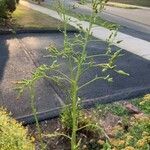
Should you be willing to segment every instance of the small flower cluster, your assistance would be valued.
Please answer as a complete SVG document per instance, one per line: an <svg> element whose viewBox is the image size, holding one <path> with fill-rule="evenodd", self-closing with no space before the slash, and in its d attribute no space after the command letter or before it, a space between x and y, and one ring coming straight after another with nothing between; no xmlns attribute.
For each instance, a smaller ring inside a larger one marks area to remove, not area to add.
<svg viewBox="0 0 150 150"><path fill-rule="evenodd" d="M150 94L146 94L148 95L145 95L141 102L139 103L140 107L145 113L149 114L150 112Z"/></svg>
<svg viewBox="0 0 150 150"><path fill-rule="evenodd" d="M139 118L138 116L133 117L129 120L130 122L130 124L128 128L128 131L124 131L122 130L124 129L119 126L114 127L114 129L115 137L110 140L110 144L111 144L113 150L147 150L149 149L150 145L149 146L150 140L150 117L148 116L143 115L142 117L141 114Z"/></svg>

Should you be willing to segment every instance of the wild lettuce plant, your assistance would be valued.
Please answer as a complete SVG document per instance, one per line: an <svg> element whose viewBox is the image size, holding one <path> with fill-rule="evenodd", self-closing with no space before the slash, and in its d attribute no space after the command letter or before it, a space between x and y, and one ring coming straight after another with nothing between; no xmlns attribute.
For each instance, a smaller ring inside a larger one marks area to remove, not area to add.
<svg viewBox="0 0 150 150"><path fill-rule="evenodd" d="M81 102L79 96L79 91L87 86L92 83L98 80L105 80L109 82L113 82L113 79L107 71L112 70L122 75L129 75L123 71L116 68L116 62L118 57L122 56L120 49L115 51L112 50L112 45L114 45L115 38L117 34L117 31L112 31L112 34L108 38L106 42L108 46L105 52L99 54L93 55L89 55L87 51L87 44L92 40L93 42L92 33L92 29L97 18L99 11L100 13L103 9L107 0L92 0L92 12L90 16L89 15L90 20L88 28L84 31L82 27L77 21L76 24L79 30L79 33L76 33L72 39L67 33L67 27L71 20L69 16L66 15L66 10L64 5L59 1L59 6L57 10L61 17L64 24L64 28L63 32L64 38L63 44L63 48L57 48L57 46L51 45L48 49L50 54L49 58L54 61L49 65L44 64L37 68L33 75L30 79L24 80L20 82L19 93L22 94L25 88L29 88L31 95L31 103L36 122L39 132L41 132L39 126L35 105L35 100L34 96L33 91L34 86L37 81L43 78L52 81L56 83L63 82L68 84L69 86L68 94L67 94L71 104L70 108L70 112L71 126L72 127L71 131L71 135L66 135L63 133L57 133L45 136L51 137L58 136L64 136L71 140L71 150L75 150L79 149L80 143L82 140L77 140L78 122L79 115L78 111L78 107ZM80 80L83 75L93 67L98 68L102 71L103 75L101 76L95 75L93 79L81 85ZM67 74L60 69L64 66L60 63L60 59L66 62L66 66L69 70L69 74ZM98 57L107 57L107 62L103 63L99 63L94 60ZM82 128L89 126L93 126L95 127L97 126L92 124L88 124L83 127L79 127ZM106 138L109 139L109 138L106 134ZM117 41L118 44L121 41ZM76 49L77 46L79 50Z"/></svg>

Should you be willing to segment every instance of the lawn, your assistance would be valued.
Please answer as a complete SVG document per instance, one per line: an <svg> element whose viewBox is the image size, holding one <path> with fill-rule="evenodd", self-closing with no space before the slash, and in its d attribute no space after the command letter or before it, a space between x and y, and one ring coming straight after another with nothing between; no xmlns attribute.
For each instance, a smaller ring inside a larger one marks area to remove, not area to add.
<svg viewBox="0 0 150 150"><path fill-rule="evenodd" d="M22 5L18 5L17 9L16 10L12 15L14 22L14 24L15 28L20 29L20 28L27 29L44 29L57 30L59 28L63 28L63 23L60 21L51 17L34 10L28 8ZM73 27L70 26L70 30L72 28L73 30Z"/></svg>
<svg viewBox="0 0 150 150"><path fill-rule="evenodd" d="M150 0L110 0L110 2L115 2L119 3L128 4L134 5L143 6L150 7Z"/></svg>

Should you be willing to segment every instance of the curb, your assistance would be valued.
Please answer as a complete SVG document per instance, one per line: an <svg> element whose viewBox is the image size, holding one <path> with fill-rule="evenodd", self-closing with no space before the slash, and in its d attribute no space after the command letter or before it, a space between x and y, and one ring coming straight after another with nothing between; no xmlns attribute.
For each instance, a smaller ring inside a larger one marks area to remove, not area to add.
<svg viewBox="0 0 150 150"><path fill-rule="evenodd" d="M14 31L16 30L10 30L0 31L0 35L16 34L33 33L61 33L63 30L62 31L54 29L55 30L51 29L45 29L47 30L43 29L30 29L32 30L26 29L22 29L18 30ZM76 33L80 32L76 29L71 29L66 31L69 33Z"/></svg>
<svg viewBox="0 0 150 150"><path fill-rule="evenodd" d="M117 101L125 100L138 97L138 96L142 96L150 92L150 87L145 87L147 88L141 88L135 89L137 88L132 89L128 89L126 90L120 91L117 93L110 95L102 97L98 97L98 98L84 100L81 104L82 108L86 109L89 108L94 107L98 104L104 104L114 102L114 100ZM39 122L46 120L52 119L56 118L60 116L61 110L64 107L57 107L57 108L41 112L37 114L37 115ZM22 117L16 118L17 121L22 122L23 125L26 125L35 123L35 120L33 114L29 115L27 115Z"/></svg>
<svg viewBox="0 0 150 150"><path fill-rule="evenodd" d="M140 88L136 89L138 88L129 89L121 91L118 91L117 93L110 95L102 97L100 97L93 99L88 99L84 101L83 101L82 105L83 103L83 108L92 108L90 107L95 106L100 103L103 104L109 103L117 101L129 100L130 99L136 98L142 96L143 96L148 93L150 92L150 87L145 87L147 88Z"/></svg>

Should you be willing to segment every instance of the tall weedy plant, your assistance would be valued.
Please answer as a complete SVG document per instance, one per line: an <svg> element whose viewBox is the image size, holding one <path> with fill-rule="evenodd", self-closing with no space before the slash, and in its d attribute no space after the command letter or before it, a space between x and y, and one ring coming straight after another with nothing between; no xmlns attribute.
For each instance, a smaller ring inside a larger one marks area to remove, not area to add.
<svg viewBox="0 0 150 150"><path fill-rule="evenodd" d="M90 16L89 15L90 20L88 28L83 30L83 29L79 22L75 22L79 30L79 33L75 34L73 38L70 38L67 33L68 25L71 20L66 14L66 10L63 4L59 2L58 12L60 15L64 24L64 32L63 30L64 39L63 48L58 48L53 45L49 46L50 58L54 60L51 65L44 64L37 68L31 79L20 82L19 91L21 95L27 86L31 92L31 101L32 107L36 122L39 132L40 132L39 124L37 119L35 106L33 101L34 98L32 89L37 81L43 78L59 83L61 81L67 82L70 87L68 91L69 98L71 105L70 107L71 111L70 117L71 123L71 135L66 135L63 133L58 133L47 135L48 137L59 136L64 136L71 140L71 150L75 150L79 149L79 147L81 140L77 139L78 124L79 112L78 114L79 96L79 91L83 88L96 81L97 80L105 80L112 83L112 78L107 71L112 70L120 74L125 75L129 75L121 70L117 70L115 63L118 57L122 56L120 55L121 50L120 49L114 52L111 47L114 43L115 38L117 34L117 31L112 31L112 33L109 37L107 41L108 46L105 52L106 53L94 55L89 55L87 51L87 46L88 42L92 40L92 29L96 20L98 13L103 9L105 4L108 0L92 0L92 12ZM102 71L104 75L100 76L95 76L92 80L88 81L82 85L79 84L81 78L85 72L94 67L98 67ZM66 66L69 70L69 74L64 73L66 72L61 71L62 65L63 64L59 63L60 59L66 62ZM94 60L98 57L106 57L108 61L104 63L98 63ZM90 124L84 127L91 126L95 125ZM49 72L53 72L53 74L49 74ZM117 41L118 44L121 41ZM79 50L75 49L78 47ZM79 128L84 128L83 126Z"/></svg>

